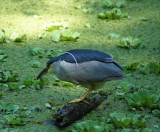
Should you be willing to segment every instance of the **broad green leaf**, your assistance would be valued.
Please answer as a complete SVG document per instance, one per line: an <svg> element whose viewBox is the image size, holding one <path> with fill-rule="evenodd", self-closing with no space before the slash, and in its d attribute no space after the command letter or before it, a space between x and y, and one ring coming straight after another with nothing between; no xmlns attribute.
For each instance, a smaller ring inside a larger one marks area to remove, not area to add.
<svg viewBox="0 0 160 132"><path fill-rule="evenodd" d="M135 120L133 123L134 126L139 127L145 127L146 125L146 120L144 119L138 119L140 120Z"/></svg>
<svg viewBox="0 0 160 132"><path fill-rule="evenodd" d="M100 123L101 122L97 121L88 120L83 122L78 123L77 122L74 126L75 129L80 131L84 130L88 130L95 126L100 125Z"/></svg>
<svg viewBox="0 0 160 132"><path fill-rule="evenodd" d="M121 36L118 34L114 33L110 33L108 37L111 38L119 38Z"/></svg>
<svg viewBox="0 0 160 132"><path fill-rule="evenodd" d="M87 28L91 28L91 24L90 23L86 23L85 26Z"/></svg>
<svg viewBox="0 0 160 132"><path fill-rule="evenodd" d="M36 15L32 16L36 19L43 19L43 16Z"/></svg>
<svg viewBox="0 0 160 132"><path fill-rule="evenodd" d="M61 81L63 86L66 87L74 87L74 84L68 82L62 81Z"/></svg>
<svg viewBox="0 0 160 132"><path fill-rule="evenodd" d="M14 73L11 71L2 71L4 72L0 72L0 82L4 83L7 82L17 82L18 80L18 73Z"/></svg>
<svg viewBox="0 0 160 132"><path fill-rule="evenodd" d="M31 55L35 56L38 55L39 57L43 57L43 52L44 52L42 48L34 47L29 47L29 51Z"/></svg>
<svg viewBox="0 0 160 132"><path fill-rule="evenodd" d="M144 132L153 132L153 130L148 128L145 128L141 131Z"/></svg>
<svg viewBox="0 0 160 132"><path fill-rule="evenodd" d="M6 115L4 116L7 121L11 121L17 118L16 117L16 116L12 114L8 114L10 115Z"/></svg>
<svg viewBox="0 0 160 132"><path fill-rule="evenodd" d="M27 86L31 86L32 84L32 80L23 80L23 84Z"/></svg>
<svg viewBox="0 0 160 132"><path fill-rule="evenodd" d="M134 84L132 84L128 82L122 82L116 87L123 90L121 91L128 92L129 92L131 88L134 88L135 87Z"/></svg>
<svg viewBox="0 0 160 132"><path fill-rule="evenodd" d="M74 39L75 39L79 38L80 34L81 33L75 32L70 36Z"/></svg>
<svg viewBox="0 0 160 132"><path fill-rule="evenodd" d="M45 103L45 106L50 109L52 107L49 103Z"/></svg>
<svg viewBox="0 0 160 132"><path fill-rule="evenodd" d="M155 115L155 116L160 117L160 110L156 109L151 112Z"/></svg>
<svg viewBox="0 0 160 132"><path fill-rule="evenodd" d="M19 88L20 84L15 82L11 82L13 83L9 83L9 88L12 90L17 90Z"/></svg>
<svg viewBox="0 0 160 132"><path fill-rule="evenodd" d="M106 13L104 12L102 12L98 14L98 18L102 19L106 19Z"/></svg>
<svg viewBox="0 0 160 132"><path fill-rule="evenodd" d="M52 32L52 41L57 42L61 41L60 40L61 34L59 30L56 30Z"/></svg>
<svg viewBox="0 0 160 132"><path fill-rule="evenodd" d="M133 48L131 47L135 48L141 45L141 40L136 38L134 39L131 37L126 37L128 38L124 38L120 40L119 45L117 45L118 47L125 48Z"/></svg>
<svg viewBox="0 0 160 132"><path fill-rule="evenodd" d="M81 10L83 11L83 12L87 14L88 13L89 14L93 13L94 9L92 8L85 8Z"/></svg>
<svg viewBox="0 0 160 132"><path fill-rule="evenodd" d="M18 105L8 104L10 105L5 105L7 106L6 109L7 111L11 111L16 112L19 110L19 106Z"/></svg>
<svg viewBox="0 0 160 132"><path fill-rule="evenodd" d="M25 40L26 38L26 34L20 35L17 33L12 33L10 37L11 40L15 42L21 42Z"/></svg>
<svg viewBox="0 0 160 132"><path fill-rule="evenodd" d="M64 29L62 30L61 31L61 35L64 37L68 37L72 36L73 33L72 32L70 29Z"/></svg>
<svg viewBox="0 0 160 132"><path fill-rule="evenodd" d="M63 27L65 28L62 24L58 23L49 23L51 24L47 24L43 25L42 29L49 32L54 32L52 31L58 30Z"/></svg>
<svg viewBox="0 0 160 132"><path fill-rule="evenodd" d="M61 31L61 40L64 41L69 41L76 40L78 37L79 39L80 33L76 32L73 32L69 29L64 29L62 30Z"/></svg>
<svg viewBox="0 0 160 132"><path fill-rule="evenodd" d="M126 96L126 100L130 106L135 107L144 107L153 108L157 108L158 106L158 101L160 101L160 96L153 94L149 93L149 91L144 89L141 89L137 92L132 93L134 94L129 94Z"/></svg>
<svg viewBox="0 0 160 132"><path fill-rule="evenodd" d="M4 93L0 92L0 99L2 97Z"/></svg>
<svg viewBox="0 0 160 132"><path fill-rule="evenodd" d="M5 53L4 55L0 55L0 62L6 62L7 55Z"/></svg>
<svg viewBox="0 0 160 132"><path fill-rule="evenodd" d="M111 12L110 11L106 11L105 13L104 11L105 19L113 19L113 16Z"/></svg>
<svg viewBox="0 0 160 132"><path fill-rule="evenodd" d="M34 68L39 68L41 64L39 61L30 61L30 65Z"/></svg>
<svg viewBox="0 0 160 132"><path fill-rule="evenodd" d="M120 113L114 112L110 114L111 120L115 125L117 127L127 127L132 126L141 127L145 125L146 123L147 122L143 119L145 118L139 119L140 115L127 113Z"/></svg>
<svg viewBox="0 0 160 132"><path fill-rule="evenodd" d="M104 0L103 5L105 7L109 7L109 8L113 7L113 2L112 2L109 0Z"/></svg>
<svg viewBox="0 0 160 132"><path fill-rule="evenodd" d="M5 54L4 50L1 50L0 48L0 55L4 55Z"/></svg>
<svg viewBox="0 0 160 132"><path fill-rule="evenodd" d="M5 39L5 35L4 31L0 31L0 43L4 43L6 38Z"/></svg>
<svg viewBox="0 0 160 132"><path fill-rule="evenodd" d="M61 50L52 50L48 51L46 55L48 59L49 57L50 59L54 57L59 56L59 55L65 53Z"/></svg>
<svg viewBox="0 0 160 132"><path fill-rule="evenodd" d="M122 1L117 1L119 2L115 3L115 7L120 8L121 8L125 6L125 1L121 0Z"/></svg>

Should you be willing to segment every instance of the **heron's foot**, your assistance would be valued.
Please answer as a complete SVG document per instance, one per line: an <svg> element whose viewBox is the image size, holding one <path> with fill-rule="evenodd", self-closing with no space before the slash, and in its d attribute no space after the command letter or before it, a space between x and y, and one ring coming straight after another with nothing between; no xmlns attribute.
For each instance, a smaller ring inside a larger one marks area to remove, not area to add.
<svg viewBox="0 0 160 132"><path fill-rule="evenodd" d="M68 103L74 103L81 102L81 101L87 104L88 104L90 103L84 100L85 99L79 98L81 99L76 99Z"/></svg>

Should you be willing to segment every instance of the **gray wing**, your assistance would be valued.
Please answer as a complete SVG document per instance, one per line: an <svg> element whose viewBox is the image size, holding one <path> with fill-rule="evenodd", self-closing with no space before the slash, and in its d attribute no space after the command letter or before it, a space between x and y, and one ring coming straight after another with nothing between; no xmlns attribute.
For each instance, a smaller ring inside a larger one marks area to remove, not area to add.
<svg viewBox="0 0 160 132"><path fill-rule="evenodd" d="M95 82L106 81L122 79L123 77L123 70L118 66L114 63L110 62L109 61L104 63L105 62L93 61L85 62L77 64L70 63L63 61L61 64L61 79L65 81L74 82L74 83L77 82Z"/></svg>

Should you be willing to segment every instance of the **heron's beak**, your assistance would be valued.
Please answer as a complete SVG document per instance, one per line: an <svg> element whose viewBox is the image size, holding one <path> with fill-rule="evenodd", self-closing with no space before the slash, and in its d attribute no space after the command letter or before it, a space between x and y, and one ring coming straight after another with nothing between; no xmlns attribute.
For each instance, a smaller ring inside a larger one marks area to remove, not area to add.
<svg viewBox="0 0 160 132"><path fill-rule="evenodd" d="M51 67L47 66L46 68L41 71L37 77L37 79L40 79L43 75L47 73L49 68Z"/></svg>

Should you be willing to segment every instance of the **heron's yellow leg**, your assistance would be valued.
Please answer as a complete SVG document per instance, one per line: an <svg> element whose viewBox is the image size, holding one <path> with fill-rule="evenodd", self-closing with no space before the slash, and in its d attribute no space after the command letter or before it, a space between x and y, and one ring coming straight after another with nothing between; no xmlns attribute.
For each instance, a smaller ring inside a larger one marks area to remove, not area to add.
<svg viewBox="0 0 160 132"><path fill-rule="evenodd" d="M88 102L84 100L87 96L92 90L93 89L89 89L81 98L77 99L74 100L69 103L73 103L80 102L82 101L88 104L90 104Z"/></svg>

